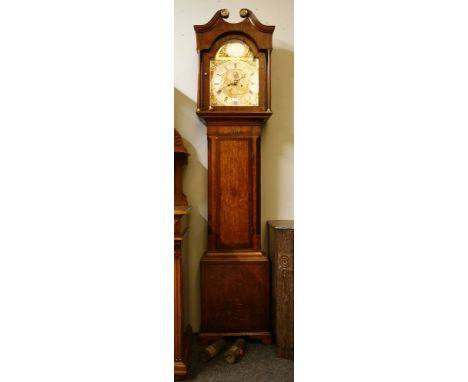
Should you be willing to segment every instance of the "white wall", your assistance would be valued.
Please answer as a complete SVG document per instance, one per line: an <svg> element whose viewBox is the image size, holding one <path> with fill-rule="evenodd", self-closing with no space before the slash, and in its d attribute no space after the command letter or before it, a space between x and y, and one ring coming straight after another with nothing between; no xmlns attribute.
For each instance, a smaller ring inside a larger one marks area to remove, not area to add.
<svg viewBox="0 0 468 382"><path fill-rule="evenodd" d="M184 175L184 189L192 209L190 220L190 232L187 239L187 250L184 256L185 312L184 321L191 324L194 330L198 332L200 323L199 270L199 260L206 250L207 228L207 149L206 128L198 119L196 114L197 74L197 55L193 25L207 23L218 9L227 8L230 12L229 22L238 22L242 20L239 15L239 9L246 7L253 11L259 20L264 24L277 26L273 35L272 70L272 107L273 115L263 130L262 139L262 175L261 179L262 205L263 247L266 251L266 221L273 219L293 219L293 0L258 0L253 3L244 1L186 0L175 0L174 11L175 18L174 55L175 69L174 80L175 114L174 118L175 128L179 131L190 154L189 162Z"/></svg>

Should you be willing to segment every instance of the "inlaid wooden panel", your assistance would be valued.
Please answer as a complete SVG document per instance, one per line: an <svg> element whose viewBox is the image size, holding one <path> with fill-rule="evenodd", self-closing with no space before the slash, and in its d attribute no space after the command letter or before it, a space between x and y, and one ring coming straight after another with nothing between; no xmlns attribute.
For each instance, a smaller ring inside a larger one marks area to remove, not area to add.
<svg viewBox="0 0 468 382"><path fill-rule="evenodd" d="M218 139L218 147L217 151L218 157L218 172L215 192L217 192L218 196L216 209L218 213L216 234L217 240L217 247L220 249L241 248L250 248L252 245L251 241L252 219L252 171L250 163L251 155L251 139L238 139L226 138L224 139Z"/></svg>

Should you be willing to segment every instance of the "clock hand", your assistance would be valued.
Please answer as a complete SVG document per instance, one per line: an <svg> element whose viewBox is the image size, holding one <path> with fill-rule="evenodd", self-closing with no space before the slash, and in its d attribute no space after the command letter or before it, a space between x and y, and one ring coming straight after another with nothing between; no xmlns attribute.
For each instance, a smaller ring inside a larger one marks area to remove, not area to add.
<svg viewBox="0 0 468 382"><path fill-rule="evenodd" d="M237 81L233 82L232 82L228 84L223 86L222 89L223 89L230 86L235 85L237 85Z"/></svg>
<svg viewBox="0 0 468 382"><path fill-rule="evenodd" d="M233 86L237 86L239 82L240 81L246 77L246 73L244 73L241 77L236 79L229 83L223 86L220 90L224 90L225 88ZM242 84L241 87L243 87Z"/></svg>
<svg viewBox="0 0 468 382"><path fill-rule="evenodd" d="M245 73L244 75L230 83L226 85L225 86L225 87L230 86L232 85L237 86L237 85L240 81L246 77Z"/></svg>

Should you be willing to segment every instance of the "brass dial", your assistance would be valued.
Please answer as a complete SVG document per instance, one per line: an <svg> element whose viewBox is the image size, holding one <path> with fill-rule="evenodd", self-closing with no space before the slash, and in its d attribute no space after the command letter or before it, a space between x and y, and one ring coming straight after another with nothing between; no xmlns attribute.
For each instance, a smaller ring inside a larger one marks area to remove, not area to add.
<svg viewBox="0 0 468 382"><path fill-rule="evenodd" d="M213 66L211 80L211 95L212 105L219 106L254 106L258 105L258 93L259 89L258 78L258 69L255 61L251 63L245 61L235 60L230 61L221 61Z"/></svg>
<svg viewBox="0 0 468 382"><path fill-rule="evenodd" d="M253 52L246 43L240 40L234 39L228 41L219 48L214 59L210 60L210 106L258 106L259 98L259 80L258 59L254 57Z"/></svg>

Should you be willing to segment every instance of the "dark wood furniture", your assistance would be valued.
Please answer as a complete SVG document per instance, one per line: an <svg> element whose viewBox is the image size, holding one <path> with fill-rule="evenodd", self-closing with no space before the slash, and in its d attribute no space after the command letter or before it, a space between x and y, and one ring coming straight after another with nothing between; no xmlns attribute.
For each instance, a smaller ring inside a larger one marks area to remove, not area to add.
<svg viewBox="0 0 468 382"><path fill-rule="evenodd" d="M190 208L187 204L187 199L182 190L182 176L183 166L187 164L188 153L185 148L179 133L174 129L174 374L176 378L182 378L186 376L187 372L187 365L191 328L189 325L184 335L183 328L183 316L182 311L183 301L182 254L182 246L185 232L188 229L187 218Z"/></svg>
<svg viewBox="0 0 468 382"><path fill-rule="evenodd" d="M294 352L294 293L293 286L294 254L294 224L292 220L278 220L276 221L268 221L269 249L269 255L271 263L272 279L272 319L273 329L277 345L277 356L293 360Z"/></svg>
<svg viewBox="0 0 468 382"><path fill-rule="evenodd" d="M223 21L230 13L226 10L219 10L207 24L194 26L199 54L199 73L197 114L207 127L208 151L208 250L201 259L201 319L200 342L204 343L221 336L248 336L259 339L264 343L271 343L269 312L269 259L261 250L260 180L260 139L262 128L271 114L270 70L273 26L262 25L250 10L243 9L239 12L244 21L235 24ZM250 56L249 66L233 58L218 75L213 68L222 49L232 42L237 42L237 48L244 47ZM224 93L217 99L213 89ZM238 67L248 67L243 73Z"/></svg>

